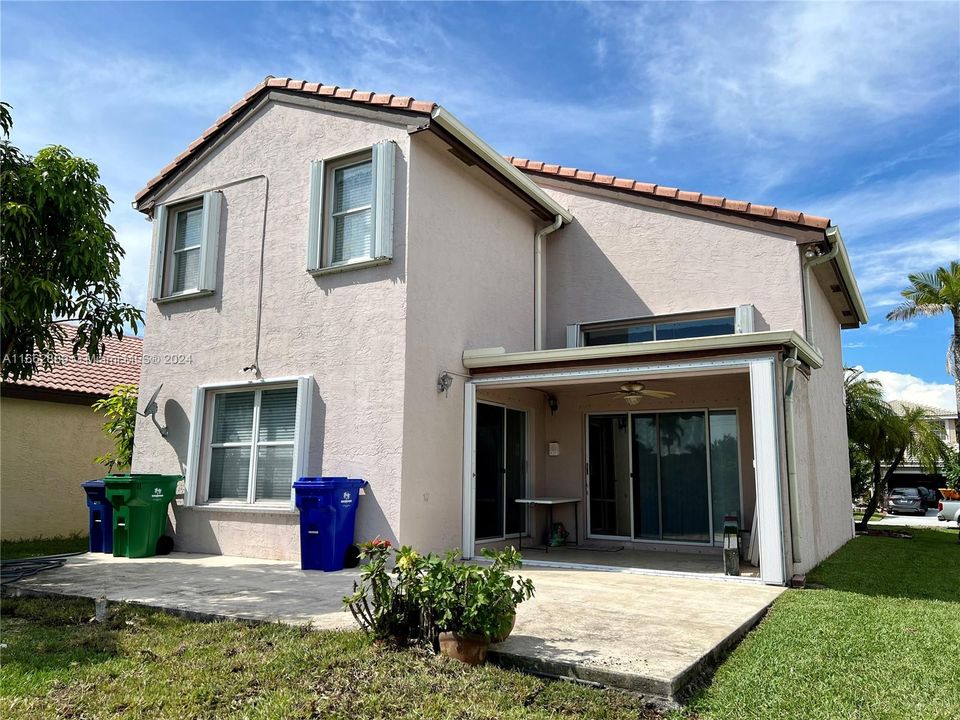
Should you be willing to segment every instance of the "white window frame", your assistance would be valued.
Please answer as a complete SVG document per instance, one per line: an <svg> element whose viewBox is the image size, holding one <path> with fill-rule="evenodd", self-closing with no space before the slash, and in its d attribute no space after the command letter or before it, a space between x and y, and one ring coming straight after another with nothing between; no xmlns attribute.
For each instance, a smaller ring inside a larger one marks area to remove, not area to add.
<svg viewBox="0 0 960 720"><path fill-rule="evenodd" d="M322 244L323 258L323 267L328 268L347 266L352 264L369 262L376 257L376 220L374 216L376 199L376 178L374 174L372 150L367 150L326 163L325 174L326 195L323 202L323 214L324 240ZM333 257L334 247L335 219L370 210L370 224L369 251L367 255L346 260L334 261ZM371 167L370 203L334 213L335 179L336 172L368 163Z"/></svg>
<svg viewBox="0 0 960 720"><path fill-rule="evenodd" d="M224 194L219 191L210 191L197 196L179 199L168 204L156 205L154 213L153 301L158 303L213 294L217 286L217 270L220 234L220 221ZM180 214L194 210L198 207L202 209L200 244L175 250L177 221ZM199 250L197 282L195 286L174 291L174 273L177 253Z"/></svg>
<svg viewBox="0 0 960 720"><path fill-rule="evenodd" d="M202 198L180 204L169 209L169 220L165 241L170 249L170 259L164 268L164 297L173 297L189 293L197 292L201 283L200 257L203 245L202 230L197 244L178 249L176 247L176 236L180 215L199 210L201 214L201 224L202 226L203 203ZM198 257L197 266L198 264L196 283L192 286L179 289L175 288L178 254L197 250Z"/></svg>
<svg viewBox="0 0 960 720"><path fill-rule="evenodd" d="M294 508L293 481L307 474L313 385L313 377L301 376L246 383L217 383L196 387L193 392L192 418L185 476L186 480L185 506L201 505L226 509L269 508ZM213 447L250 447L251 453L246 501L209 499L210 473ZM250 442L212 443L216 396L238 392L255 392L252 434ZM292 446L294 451L289 500L274 499L258 500L256 496L256 480L257 448L270 446ZM262 391L297 388L294 441L261 441L257 439Z"/></svg>
<svg viewBox="0 0 960 720"><path fill-rule="evenodd" d="M653 339L635 342L653 342L658 340L656 328L658 324L687 321L723 318L732 318L734 322L733 334L740 334L754 332L754 323L755 307L749 304L734 307L639 317L595 321L566 325L566 348L585 347L585 334L591 331L609 329L624 329L635 326L648 325L652 327Z"/></svg>
<svg viewBox="0 0 960 720"><path fill-rule="evenodd" d="M397 143L386 140L369 146L311 162L310 168L307 252L307 271L315 276L391 263L393 257L394 203L397 157ZM338 170L370 161L372 168L371 204L337 212L338 217L369 209L371 216L371 233L370 252L366 256L333 262L333 236L334 232L333 213L334 173Z"/></svg>

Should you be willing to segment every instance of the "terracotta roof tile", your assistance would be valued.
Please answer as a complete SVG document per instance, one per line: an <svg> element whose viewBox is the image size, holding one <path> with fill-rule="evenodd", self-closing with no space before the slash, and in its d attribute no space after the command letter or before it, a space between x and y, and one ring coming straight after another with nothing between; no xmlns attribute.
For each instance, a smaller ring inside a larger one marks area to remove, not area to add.
<svg viewBox="0 0 960 720"><path fill-rule="evenodd" d="M717 208L751 217L764 218L824 230L832 224L829 218L806 214L798 211L782 209L767 205L753 204L747 201L737 200L669 187L640 182L632 179L600 174L575 168L509 156L504 156L512 165L522 171L543 176L554 176L600 186L608 186L644 195L670 199L688 204L713 208Z"/></svg>
<svg viewBox="0 0 960 720"><path fill-rule="evenodd" d="M35 373L31 379L8 384L12 386L89 395L107 396L118 384L139 384L143 357L143 342L141 338L127 335L122 341L111 338L104 339L105 353L99 362L91 363L82 353L79 359L73 359L70 347L65 347L59 352L63 364L57 364L50 370Z"/></svg>
<svg viewBox="0 0 960 720"><path fill-rule="evenodd" d="M825 230L830 224L829 218L740 201L636 181L631 179L601 174L561 165L507 156L507 160L521 171L559 177L600 186L604 186L700 206L718 208L754 217L763 218ZM282 89L286 91L332 98L338 100L383 107L428 115L438 107L434 102L416 100L411 97L357 90L314 82L268 76L250 90L182 153L160 171L136 196L135 200L139 201L163 182L175 171L188 162L216 133L250 106L260 94L270 89Z"/></svg>
<svg viewBox="0 0 960 720"><path fill-rule="evenodd" d="M225 125L250 106L261 93L271 89L278 89L310 95L318 95L356 103L383 107L428 115L436 109L436 103L430 101L414 100L412 97L362 91L314 82L269 76L245 93L240 101L236 103L182 153L160 171L135 197L135 201L139 201L168 178L170 174L185 164Z"/></svg>

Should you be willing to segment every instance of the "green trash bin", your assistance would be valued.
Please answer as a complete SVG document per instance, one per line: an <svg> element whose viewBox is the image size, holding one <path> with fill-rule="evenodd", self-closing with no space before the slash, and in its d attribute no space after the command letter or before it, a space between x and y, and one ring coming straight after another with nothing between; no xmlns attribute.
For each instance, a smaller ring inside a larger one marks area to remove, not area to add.
<svg viewBox="0 0 960 720"><path fill-rule="evenodd" d="M106 497L113 507L114 556L135 558L155 556L157 548L157 542L164 533L167 522L167 508L174 498L178 482L184 478L178 475L138 474L118 474L104 478Z"/></svg>

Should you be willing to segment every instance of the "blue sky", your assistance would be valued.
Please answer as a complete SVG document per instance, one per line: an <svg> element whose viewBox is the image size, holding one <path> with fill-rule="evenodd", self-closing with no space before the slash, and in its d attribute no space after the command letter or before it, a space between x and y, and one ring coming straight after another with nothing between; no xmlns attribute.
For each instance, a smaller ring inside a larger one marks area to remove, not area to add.
<svg viewBox="0 0 960 720"><path fill-rule="evenodd" d="M957 3L806 4L796 3L509 4L95 3L5 3L0 34L2 97L14 106L14 140L27 152L57 142L97 162L115 204L111 219L126 250L122 279L127 299L144 306L150 227L128 204L139 188L267 73L436 100L455 113L499 151L828 216L842 229L873 322L843 335L845 362L878 373L890 396L946 406L953 395L943 361L951 324L946 317L894 324L884 321L907 272L930 269L960 257L960 9Z"/></svg>

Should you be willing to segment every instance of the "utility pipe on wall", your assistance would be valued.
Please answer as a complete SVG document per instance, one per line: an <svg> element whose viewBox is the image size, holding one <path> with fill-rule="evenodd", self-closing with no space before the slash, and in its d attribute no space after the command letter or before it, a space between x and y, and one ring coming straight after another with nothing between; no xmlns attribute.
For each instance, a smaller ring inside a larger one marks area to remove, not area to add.
<svg viewBox="0 0 960 720"><path fill-rule="evenodd" d="M543 250L545 237L560 228L563 223L563 217L558 214L552 224L538 231L535 235L534 319L534 329L535 333L534 344L534 350L539 351L543 349L544 343L544 294L545 278L544 255Z"/></svg>
<svg viewBox="0 0 960 720"><path fill-rule="evenodd" d="M790 525L792 559L795 564L801 561L801 533L799 519L799 503L797 495L796 470L796 448L794 424L794 396L796 368L801 364L797 357L798 353L797 349L793 347L788 357L784 359L783 364L786 369L786 375L784 385L784 403L787 470L787 484Z"/></svg>

